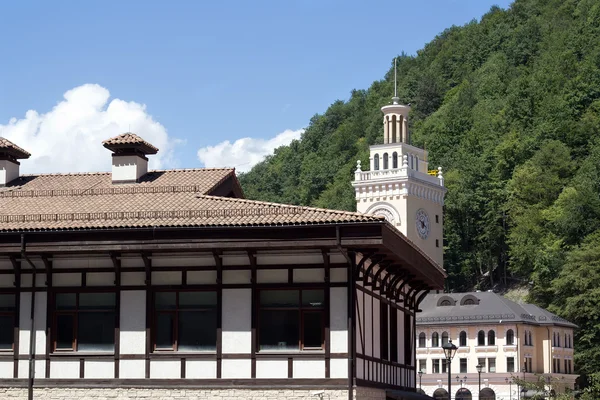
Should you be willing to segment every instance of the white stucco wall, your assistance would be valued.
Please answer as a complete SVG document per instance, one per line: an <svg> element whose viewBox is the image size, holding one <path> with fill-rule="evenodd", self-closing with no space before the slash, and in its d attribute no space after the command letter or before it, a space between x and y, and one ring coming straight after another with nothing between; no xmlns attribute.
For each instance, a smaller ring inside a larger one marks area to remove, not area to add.
<svg viewBox="0 0 600 400"><path fill-rule="evenodd" d="M186 379L215 379L217 375L217 362L210 360L186 360Z"/></svg>
<svg viewBox="0 0 600 400"><path fill-rule="evenodd" d="M288 378L288 363L287 359L279 359L275 360L256 360L256 378L270 378L274 379L281 378Z"/></svg>
<svg viewBox="0 0 600 400"><path fill-rule="evenodd" d="M251 308L252 302L251 293L251 289L224 289L222 299L222 311L223 315L222 322L222 350L223 354L232 353L238 354L251 352ZM226 369L223 367L223 374Z"/></svg>
<svg viewBox="0 0 600 400"><path fill-rule="evenodd" d="M325 378L325 360L314 360L295 359L293 362L293 378Z"/></svg>
<svg viewBox="0 0 600 400"><path fill-rule="evenodd" d="M347 288L330 288L330 349L331 353L346 353L348 350L348 333L347 326L348 322L347 303Z"/></svg>
<svg viewBox="0 0 600 400"><path fill-rule="evenodd" d="M121 291L120 337L120 350L121 354L145 354L145 342L146 336L145 332L146 324L146 292L142 290L137 291Z"/></svg>
<svg viewBox="0 0 600 400"><path fill-rule="evenodd" d="M246 379L251 378L251 360L222 359L222 378L227 379Z"/></svg>
<svg viewBox="0 0 600 400"><path fill-rule="evenodd" d="M89 379L107 379L114 378L114 368L115 364L114 361L107 360L100 361L86 360L84 363L84 378Z"/></svg>

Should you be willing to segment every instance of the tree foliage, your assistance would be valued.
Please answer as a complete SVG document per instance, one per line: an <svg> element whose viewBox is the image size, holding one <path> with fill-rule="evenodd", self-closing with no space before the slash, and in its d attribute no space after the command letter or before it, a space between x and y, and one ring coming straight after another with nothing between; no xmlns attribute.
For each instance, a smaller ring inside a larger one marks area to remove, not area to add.
<svg viewBox="0 0 600 400"><path fill-rule="evenodd" d="M594 269L600 262L600 233L600 128L600 3L596 0L516 0L507 11L494 6L481 20L446 29L414 56L401 55L398 60L399 96L404 103L412 103L410 125L412 144L429 150L431 167L443 166L448 190L445 207L445 267L449 274L448 285L451 290L501 288L516 284L529 285L530 300L578 323L577 351L591 361L584 373L600 372L600 329L592 322L600 297L587 283L600 273ZM347 101L335 101L323 114L314 115L301 139L283 147L240 178L248 198L349 210L356 209L351 183L357 159L368 165L369 145L383 143L381 106L389 104L393 88L393 66L383 77L366 90L354 90Z"/></svg>

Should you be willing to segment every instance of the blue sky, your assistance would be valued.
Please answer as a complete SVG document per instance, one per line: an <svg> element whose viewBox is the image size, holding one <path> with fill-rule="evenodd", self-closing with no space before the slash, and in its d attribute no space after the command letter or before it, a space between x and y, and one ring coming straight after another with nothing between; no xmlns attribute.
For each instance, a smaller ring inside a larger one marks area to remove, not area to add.
<svg viewBox="0 0 600 400"><path fill-rule="evenodd" d="M494 4L507 8L510 0L426 0L416 1L314 0L124 1L26 1L0 2L0 55L0 134L16 140L34 154L45 154L46 162L36 161L37 169L103 169L108 160L87 165L84 156L76 164L62 165L52 160L56 153L49 150L49 140L75 142L83 146L104 134L130 127L142 136L153 138L169 150L159 165L191 168L203 166L197 155L199 148L227 159L225 165L251 165L244 152L261 151L295 137L314 114L323 112L335 99L346 99L353 88L366 88L385 73L393 57L403 51L412 55L444 29L454 24L461 25L484 14ZM115 99L123 102L124 111L105 112ZM62 95L85 84L99 85L76 91L67 102ZM232 145L241 138L248 138L235 152ZM77 106L79 101L93 103L90 109ZM57 121L58 115L69 115L72 121ZM60 102L66 103L62 112L52 110ZM91 112L105 113L102 118L89 118ZM87 110L81 118L72 117L81 109ZM291 130L279 140L272 139L286 130ZM35 110L38 114L26 116L27 110ZM232 146L216 146L228 140ZM204 158L217 164L214 156Z"/></svg>

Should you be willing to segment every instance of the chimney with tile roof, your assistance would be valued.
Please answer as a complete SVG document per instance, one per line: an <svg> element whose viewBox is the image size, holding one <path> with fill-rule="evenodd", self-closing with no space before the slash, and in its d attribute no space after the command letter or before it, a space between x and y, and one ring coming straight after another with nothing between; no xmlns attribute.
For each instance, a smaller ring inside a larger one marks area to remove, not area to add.
<svg viewBox="0 0 600 400"><path fill-rule="evenodd" d="M148 171L148 160L147 155L156 154L158 149L134 133L128 132L107 140L103 142L104 147L112 151L112 183L137 183Z"/></svg>
<svg viewBox="0 0 600 400"><path fill-rule="evenodd" d="M14 180L19 177L19 168L20 164L17 160L21 159L26 159L30 157L30 153L19 147L5 138L0 137L0 187L5 186Z"/></svg>

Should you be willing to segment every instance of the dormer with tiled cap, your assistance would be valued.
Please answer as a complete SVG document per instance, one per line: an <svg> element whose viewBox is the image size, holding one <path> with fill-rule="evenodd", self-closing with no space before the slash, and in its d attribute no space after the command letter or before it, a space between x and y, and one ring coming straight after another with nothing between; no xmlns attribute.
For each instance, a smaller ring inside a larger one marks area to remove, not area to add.
<svg viewBox="0 0 600 400"><path fill-rule="evenodd" d="M17 160L21 159L26 159L30 157L30 153L19 147L5 138L0 137L0 187L5 186L15 179L19 177L19 168L20 164Z"/></svg>
<svg viewBox="0 0 600 400"><path fill-rule="evenodd" d="M134 183L139 181L148 171L148 160L147 155L157 154L158 149L134 133L128 132L107 140L103 142L104 147L113 151L112 160L112 183Z"/></svg>

